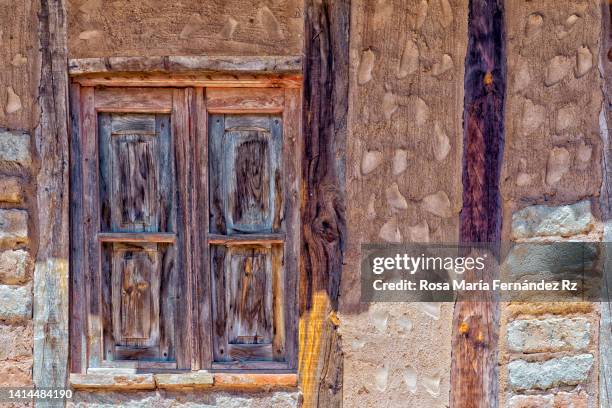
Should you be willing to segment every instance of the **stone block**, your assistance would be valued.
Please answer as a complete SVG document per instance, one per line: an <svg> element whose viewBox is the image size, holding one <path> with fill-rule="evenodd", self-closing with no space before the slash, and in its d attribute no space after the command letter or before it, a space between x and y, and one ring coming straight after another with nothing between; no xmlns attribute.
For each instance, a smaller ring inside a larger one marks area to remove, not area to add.
<svg viewBox="0 0 612 408"><path fill-rule="evenodd" d="M588 233L593 227L594 220L591 210L590 201L586 200L574 204L561 206L554 206L538 205L527 207L513 214L512 219L512 239L522 239L557 236L564 237Z"/></svg>
<svg viewBox="0 0 612 408"><path fill-rule="evenodd" d="M3 364L10 364L10 361L14 361L32 358L33 350L33 341L32 322L30 321L23 325L0 324L0 354L0 361Z"/></svg>
<svg viewBox="0 0 612 408"><path fill-rule="evenodd" d="M541 389L543 390L558 386L567 385L576 385L586 381L593 365L594 359L592 354L583 354L575 356L556 358L542 362L528 362L524 360L517 360L513 361L508 364L508 377L511 387L515 390Z"/></svg>
<svg viewBox="0 0 612 408"><path fill-rule="evenodd" d="M23 200L23 191L22 182L19 178L13 177L0 177L0 202L11 203L21 203Z"/></svg>
<svg viewBox="0 0 612 408"><path fill-rule="evenodd" d="M11 285L0 285L0 320L11 321L27 320L32 318L32 294L30 285L23 286Z"/></svg>
<svg viewBox="0 0 612 408"><path fill-rule="evenodd" d="M588 394L584 391L574 391L570 392L560 392L555 395L555 401L554 408L588 408L589 404L589 398Z"/></svg>
<svg viewBox="0 0 612 408"><path fill-rule="evenodd" d="M551 395L515 395L508 399L509 400L505 403L506 408L554 408L554 397Z"/></svg>
<svg viewBox="0 0 612 408"><path fill-rule="evenodd" d="M19 169L29 168L31 164L30 147L30 135L24 132L14 131L0 130L0 168Z"/></svg>
<svg viewBox="0 0 612 408"><path fill-rule="evenodd" d="M515 352L527 353L586 350L590 344L591 336L591 323L585 318L552 318L541 320L517 320L508 324L507 341L509 350Z"/></svg>
<svg viewBox="0 0 612 408"><path fill-rule="evenodd" d="M23 283L30 279L33 265L32 260L28 252L24 250L9 250L0 252L0 283L10 284Z"/></svg>
<svg viewBox="0 0 612 408"><path fill-rule="evenodd" d="M24 210L17 210L13 209L5 210L0 209L0 243L10 244L25 243L28 241L28 228L27 224L28 218L28 213Z"/></svg>
<svg viewBox="0 0 612 408"><path fill-rule="evenodd" d="M506 408L587 408L589 399L587 392L580 390L582 391L560 392L554 395L515 395L509 398L505 405Z"/></svg>
<svg viewBox="0 0 612 408"><path fill-rule="evenodd" d="M9 363L4 362L0 364L0 387L23 387L32 385L32 358L29 358Z"/></svg>

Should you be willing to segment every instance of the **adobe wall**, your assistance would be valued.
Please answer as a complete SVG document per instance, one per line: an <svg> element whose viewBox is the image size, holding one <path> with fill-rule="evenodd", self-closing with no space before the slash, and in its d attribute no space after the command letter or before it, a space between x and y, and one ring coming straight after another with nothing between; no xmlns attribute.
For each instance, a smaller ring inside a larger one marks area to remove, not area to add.
<svg viewBox="0 0 612 408"><path fill-rule="evenodd" d="M507 0L505 4L507 28L508 82L505 118L506 136L502 189L504 212L503 240L516 242L543 241L602 241L603 235L599 198L602 181L602 138L600 120L603 99L601 74L599 68L602 18L600 1L549 0L534 2ZM598 407L598 352L599 312L597 303L556 303L552 304L511 304L503 309L500 348L502 406L510 408L559 406Z"/></svg>
<svg viewBox="0 0 612 408"><path fill-rule="evenodd" d="M189 0L178 2L159 0L136 1L68 0L68 41L70 58L125 56L208 55L298 55L302 53L303 11L302 0L268 0L261 2L252 2L241 0L221 0L209 1Z"/></svg>
<svg viewBox="0 0 612 408"><path fill-rule="evenodd" d="M341 297L341 330L344 355L344 406L383 407L441 407L449 404L452 304L430 303L381 303L359 306L359 249L361 243L410 242L457 242L462 204L461 171L464 61L467 41L467 1L427 0L361 0L352 2L350 103L346 174L348 243Z"/></svg>

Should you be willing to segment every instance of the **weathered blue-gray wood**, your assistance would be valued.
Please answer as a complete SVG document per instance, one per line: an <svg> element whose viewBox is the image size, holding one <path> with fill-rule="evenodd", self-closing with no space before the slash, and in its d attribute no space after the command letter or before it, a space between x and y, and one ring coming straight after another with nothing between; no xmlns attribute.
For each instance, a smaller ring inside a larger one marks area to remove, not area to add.
<svg viewBox="0 0 612 408"><path fill-rule="evenodd" d="M41 58L39 94L40 120L35 133L35 144L40 166L35 182L38 187L36 191L36 213L32 215L39 231L38 246L34 276L34 305L33 309L34 333L33 381L37 388L63 388L67 386L69 342L69 157L67 47L66 23L67 19L64 0L41 0L39 14L39 35ZM43 400L36 403L38 407L62 406L64 401Z"/></svg>

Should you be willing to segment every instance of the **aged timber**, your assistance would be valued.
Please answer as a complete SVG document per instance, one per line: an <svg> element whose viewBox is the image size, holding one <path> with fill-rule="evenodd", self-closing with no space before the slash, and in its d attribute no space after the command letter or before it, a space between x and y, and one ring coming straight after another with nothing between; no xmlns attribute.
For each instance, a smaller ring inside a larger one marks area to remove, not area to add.
<svg viewBox="0 0 612 408"><path fill-rule="evenodd" d="M504 102L506 79L504 9L503 0L471 0L469 7L468 46L465 65L463 184L463 206L461 217L460 238L463 243L481 242L498 243L500 239L501 215L500 177L504 142ZM483 302L457 302L454 313L453 337L452 342L451 407L461 408L472 407L498 407L498 367L497 352L499 317L499 303L487 293ZM466 279L490 278L495 268L487 268L483 276L479 277L466 275Z"/></svg>
<svg viewBox="0 0 612 408"><path fill-rule="evenodd" d="M342 357L335 313L337 309L344 250L346 236L343 167L344 163L337 158L344 157L347 130L350 2L346 0L334 1L317 1L309 0L304 3L305 19L304 36L305 40L303 126L303 157L302 228L303 238L302 257L303 261L300 280L300 344L299 363L304 407L338 407L342 405Z"/></svg>
<svg viewBox="0 0 612 408"><path fill-rule="evenodd" d="M603 173L600 200L600 206L604 223L604 242L610 242L612 238L612 150L609 125L612 121L612 112L610 108L612 101L612 61L610 53L604 50L609 50L612 45L612 3L602 1L602 48L600 65L603 69L604 81L604 102L600 116L601 135L603 143ZM612 406L612 274L612 262L608 256L604 265L604 278L602 282L602 293L599 341L600 360L599 379L599 390L600 408Z"/></svg>
<svg viewBox="0 0 612 408"><path fill-rule="evenodd" d="M66 29L67 19L63 0L40 0L39 31L41 58L41 75L39 89L39 102L41 110L40 122L35 133L36 151L40 165L36 179L37 225L40 234L34 279L34 356L33 379L37 388L66 388L68 365L68 314L69 310L68 273L69 234L68 215L69 211L68 180L68 118L67 114L68 92ZM39 407L63 405L62 401L37 400Z"/></svg>

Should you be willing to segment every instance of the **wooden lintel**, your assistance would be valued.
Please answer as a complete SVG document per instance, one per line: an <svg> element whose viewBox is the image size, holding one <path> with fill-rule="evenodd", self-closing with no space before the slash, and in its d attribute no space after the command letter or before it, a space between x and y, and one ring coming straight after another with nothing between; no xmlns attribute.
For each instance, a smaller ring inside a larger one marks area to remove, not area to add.
<svg viewBox="0 0 612 408"><path fill-rule="evenodd" d="M220 88L224 87L241 88L301 88L302 80L301 75L292 73L287 74L271 73L239 73L194 71L188 72L146 72L124 72L94 73L72 76L72 81L83 86L144 87L211 87Z"/></svg>
<svg viewBox="0 0 612 408"><path fill-rule="evenodd" d="M69 60L69 75L78 75L91 73L126 72L174 72L201 71L243 73L299 73L302 69L302 61L301 56L288 55L290 56L156 56L110 57L73 59Z"/></svg>

